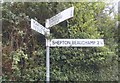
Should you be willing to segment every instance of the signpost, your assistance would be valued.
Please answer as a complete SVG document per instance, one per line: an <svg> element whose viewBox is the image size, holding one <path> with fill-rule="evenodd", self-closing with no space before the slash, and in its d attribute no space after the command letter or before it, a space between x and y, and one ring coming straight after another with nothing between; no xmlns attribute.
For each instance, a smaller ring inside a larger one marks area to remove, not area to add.
<svg viewBox="0 0 120 83"><path fill-rule="evenodd" d="M104 40L102 39L54 39L50 40L46 38L46 82L49 83L50 79L50 60L49 53L50 55L49 51L50 47L99 47L104 46ZM54 16L49 19L47 19L45 23L45 27L40 24L36 21L32 19L31 20L31 28L36 31L44 35L49 36L50 32L50 30L48 28L53 26L63 21L72 17L73 17L74 11L74 7L71 7L61 12Z"/></svg>
<svg viewBox="0 0 120 83"><path fill-rule="evenodd" d="M104 46L104 40L102 39L52 39L50 42L50 47L99 47Z"/></svg>

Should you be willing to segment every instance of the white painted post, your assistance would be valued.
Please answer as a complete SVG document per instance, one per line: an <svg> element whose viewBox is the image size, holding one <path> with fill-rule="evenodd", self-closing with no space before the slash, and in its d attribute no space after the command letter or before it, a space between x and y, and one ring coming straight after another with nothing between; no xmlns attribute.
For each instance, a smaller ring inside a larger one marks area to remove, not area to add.
<svg viewBox="0 0 120 83"><path fill-rule="evenodd" d="M50 79L50 58L49 55L50 57L49 52L50 54L49 50L50 52L49 47L50 49L49 44L49 38L47 37L46 40L46 83L49 83ZM48 20L46 20L45 25L46 28L48 28L46 23L47 23ZM49 35L49 31L47 34L47 36Z"/></svg>

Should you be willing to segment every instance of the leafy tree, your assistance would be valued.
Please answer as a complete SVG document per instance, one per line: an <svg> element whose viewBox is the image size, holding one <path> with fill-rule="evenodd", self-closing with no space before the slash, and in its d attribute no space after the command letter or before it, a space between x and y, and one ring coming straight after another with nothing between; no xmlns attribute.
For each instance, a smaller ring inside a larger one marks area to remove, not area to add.
<svg viewBox="0 0 120 83"><path fill-rule="evenodd" d="M117 46L116 37L117 32L116 34L115 24L116 20L112 19L109 15L103 12L105 8L106 4L101 2L88 3L84 2L77 3L75 2L64 3L58 2L55 3L51 2L31 3L27 2L23 3L24 2L17 3L19 2L16 2L12 3L3 3L2 14L3 14L2 18L3 22L2 32L3 36L3 75L3 80L27 81L45 81L45 67L46 69L45 62L45 36L42 35L30 29L30 19L32 18L34 19L44 26L45 24L45 20L55 15L65 9L74 5L75 9L74 13L75 11L74 17L61 23L50 28L51 32L51 38L70 38L77 39L75 38L84 39L104 39L105 41L105 46L103 47L81 47L77 48L69 47L70 48L64 47L65 48L58 47L54 48L50 48L50 69L51 81L57 81L55 80L62 81L111 81L118 80L117 75L118 71L117 70L118 65L117 62L117 56L118 58L116 51Z"/></svg>

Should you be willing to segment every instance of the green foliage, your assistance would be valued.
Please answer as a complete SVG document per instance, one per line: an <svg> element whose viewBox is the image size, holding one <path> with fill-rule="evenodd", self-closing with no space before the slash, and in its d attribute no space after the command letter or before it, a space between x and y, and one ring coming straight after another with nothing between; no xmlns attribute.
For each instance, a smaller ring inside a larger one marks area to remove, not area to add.
<svg viewBox="0 0 120 83"><path fill-rule="evenodd" d="M106 4L101 2L91 3L84 2L78 3L71 3L73 2L66 3L62 3L58 2L54 3L50 2L46 3L45 2L37 3L31 3L27 2L23 3L14 2L16 3L3 3L3 7L2 11L3 15L2 17L3 21L3 49L3 58L6 62L8 60L12 61L12 66L11 64L12 73L9 74L9 72L4 73L3 80L28 81L45 81L45 71L46 73L45 67L46 69L45 63L46 59L45 58L45 36L42 35L30 29L30 19L32 18L36 20L41 24L44 26L45 24L45 20L51 17L65 9L72 6L72 4L75 8L74 15L74 17L61 23L50 28L51 32L50 39L54 38L81 39L104 39L105 43L105 47L87 47L71 48L73 47L67 48L68 47L60 48L58 47L54 48L50 48L50 76L51 81L113 81L118 80L117 75L118 72L117 67L118 67L117 58L118 58L116 50L117 48L116 35L116 31L114 23L116 22L116 20L111 18L109 15L103 12L104 9Z"/></svg>

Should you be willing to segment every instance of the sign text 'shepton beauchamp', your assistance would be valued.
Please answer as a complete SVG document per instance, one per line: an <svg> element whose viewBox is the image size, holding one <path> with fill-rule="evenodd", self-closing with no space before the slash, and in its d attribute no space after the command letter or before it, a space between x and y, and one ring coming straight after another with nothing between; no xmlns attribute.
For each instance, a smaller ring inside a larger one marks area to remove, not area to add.
<svg viewBox="0 0 120 83"><path fill-rule="evenodd" d="M103 39L52 39L50 42L50 46L53 47L57 47L55 46L62 47L97 47L104 46L104 42Z"/></svg>

